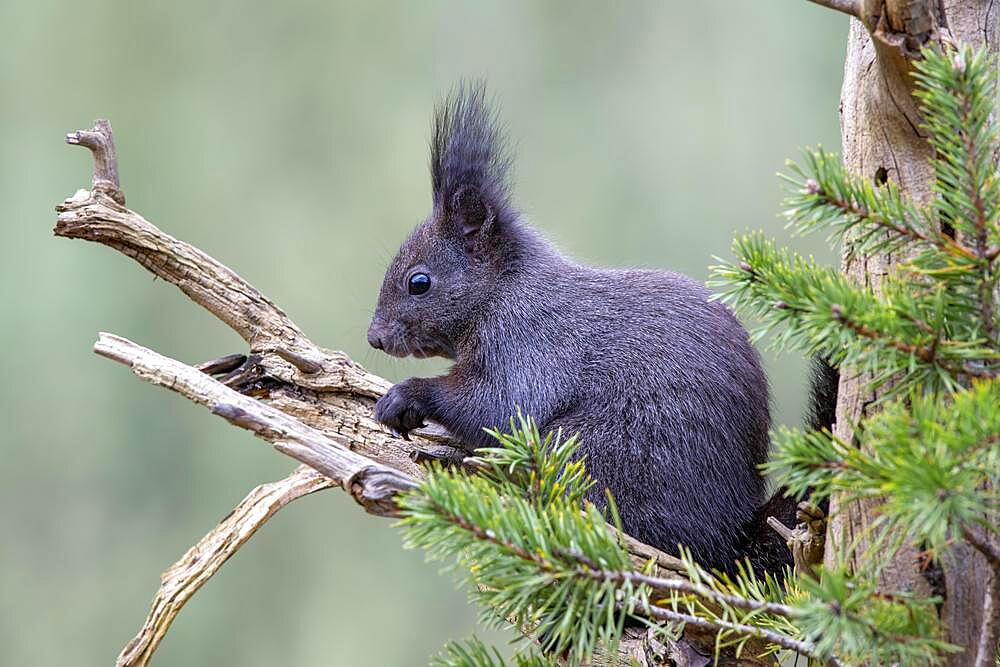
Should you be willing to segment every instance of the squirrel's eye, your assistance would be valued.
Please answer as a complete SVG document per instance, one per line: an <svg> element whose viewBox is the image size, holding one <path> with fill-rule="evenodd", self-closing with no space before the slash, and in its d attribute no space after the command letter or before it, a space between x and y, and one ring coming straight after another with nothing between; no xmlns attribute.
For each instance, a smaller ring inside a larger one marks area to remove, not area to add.
<svg viewBox="0 0 1000 667"><path fill-rule="evenodd" d="M408 290L411 295L420 295L426 293L429 289L431 285L431 277L424 273L415 273L409 278L408 285Z"/></svg>

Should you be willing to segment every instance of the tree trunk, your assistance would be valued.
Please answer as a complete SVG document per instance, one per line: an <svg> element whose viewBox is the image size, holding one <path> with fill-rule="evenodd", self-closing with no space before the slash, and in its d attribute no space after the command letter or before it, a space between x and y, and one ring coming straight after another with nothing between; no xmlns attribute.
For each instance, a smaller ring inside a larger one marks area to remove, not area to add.
<svg viewBox="0 0 1000 667"><path fill-rule="evenodd" d="M851 21L841 100L841 129L845 168L878 184L891 180L918 203L932 199L933 172L929 160L933 153L920 127L921 119L912 95L911 66L921 46L952 41L978 46L986 44L995 52L1000 8L985 0L863 1L855 7L859 16ZM947 639L965 650L950 657L948 665L973 665L982 624L985 596L991 571L983 557L965 543L959 543L943 559L943 574L935 568L922 568L918 544L910 544L900 550L880 576L880 585L887 591L911 591L923 596L938 594L945 598L940 612L947 631ZM844 506L837 497L832 498L826 556L827 565L834 565L856 540L860 554L870 543L866 531L878 516L873 502L858 502ZM854 441L853 424L877 411L879 394L869 389L866 375L844 375L841 380L835 434L845 442ZM847 275L879 293L883 277L905 258L889 255L851 257L846 244L842 268ZM859 566L857 555L848 555L848 565Z"/></svg>

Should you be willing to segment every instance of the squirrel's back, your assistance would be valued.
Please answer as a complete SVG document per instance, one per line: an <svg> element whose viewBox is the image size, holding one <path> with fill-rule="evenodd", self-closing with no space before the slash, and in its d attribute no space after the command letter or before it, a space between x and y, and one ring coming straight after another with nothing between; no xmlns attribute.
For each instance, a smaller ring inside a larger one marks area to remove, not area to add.
<svg viewBox="0 0 1000 667"><path fill-rule="evenodd" d="M627 530L636 537L674 552L678 541L692 548L702 564L726 568L732 562L743 527L764 500L764 483L756 467L766 460L770 422L767 379L745 329L724 305L711 299L707 288L686 276L666 271L605 269L582 266L550 254L545 263L529 260L514 277L518 289L501 289L497 305L484 317L474 342L475 369L486 368L510 397L499 413L510 413L517 405L538 418L544 431L562 428L565 434L579 433L590 472L599 483L592 499L603 503L604 486L613 492ZM465 373L461 359L453 372Z"/></svg>

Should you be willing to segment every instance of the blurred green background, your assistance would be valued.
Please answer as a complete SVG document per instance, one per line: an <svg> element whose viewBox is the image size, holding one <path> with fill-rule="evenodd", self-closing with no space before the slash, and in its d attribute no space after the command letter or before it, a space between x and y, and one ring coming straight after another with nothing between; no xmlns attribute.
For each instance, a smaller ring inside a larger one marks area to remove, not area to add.
<svg viewBox="0 0 1000 667"><path fill-rule="evenodd" d="M161 572L258 483L282 477L291 461L168 392L151 387L89 351L98 330L112 331L189 363L243 350L242 341L180 294L108 248L52 238L53 206L91 180L88 152L64 145L62 136L102 115L113 121L129 207L231 266L287 310L316 342L341 350L393 380L436 371L430 363L393 361L366 348L364 333L385 265L408 230L430 208L426 153L432 105L460 77L485 77L499 100L519 157L516 170L518 203L534 222L577 258L601 264L671 267L705 280L713 255L726 256L733 233L755 227L781 237L779 168L804 144L839 145L837 111L847 20L802 0L609 3L451 2L162 2L35 0L0 4L0 200L2 204L0 368L0 665L107 665L139 627ZM343 494L329 490L282 510L193 600L177 621L154 663L161 665L420 665L448 638L464 637L478 628L462 593L417 553L403 551L390 522L367 517ZM768 356L777 422L798 423L806 386L802 359ZM820 238L794 242L831 262Z"/></svg>

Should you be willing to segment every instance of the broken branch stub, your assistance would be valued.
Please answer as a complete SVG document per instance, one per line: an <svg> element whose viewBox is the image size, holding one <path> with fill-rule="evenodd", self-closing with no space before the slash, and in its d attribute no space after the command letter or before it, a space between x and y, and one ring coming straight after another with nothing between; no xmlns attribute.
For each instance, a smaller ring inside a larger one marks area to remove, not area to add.
<svg viewBox="0 0 1000 667"><path fill-rule="evenodd" d="M111 125L107 119L97 119L94 127L88 130L80 130L66 134L66 142L73 145L80 145L89 149L93 156L95 164L93 176L93 190L98 190L108 195L118 204L124 206L125 198L120 186L116 153Z"/></svg>

